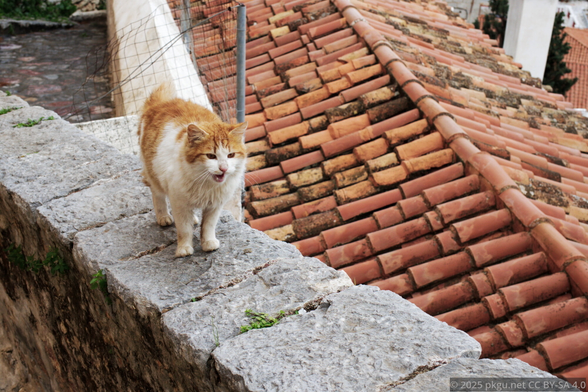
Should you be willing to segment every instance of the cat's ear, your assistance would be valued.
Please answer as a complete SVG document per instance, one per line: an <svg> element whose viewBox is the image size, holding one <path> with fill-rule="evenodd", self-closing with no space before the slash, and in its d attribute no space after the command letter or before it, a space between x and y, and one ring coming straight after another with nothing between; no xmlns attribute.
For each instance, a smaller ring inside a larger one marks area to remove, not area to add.
<svg viewBox="0 0 588 392"><path fill-rule="evenodd" d="M242 138L244 138L245 132L248 126L248 122L246 121L240 124L237 124L233 130L231 130L230 134Z"/></svg>
<svg viewBox="0 0 588 392"><path fill-rule="evenodd" d="M206 132L196 124L189 124L187 130L188 141L192 144L201 142L203 140L209 136L207 132Z"/></svg>

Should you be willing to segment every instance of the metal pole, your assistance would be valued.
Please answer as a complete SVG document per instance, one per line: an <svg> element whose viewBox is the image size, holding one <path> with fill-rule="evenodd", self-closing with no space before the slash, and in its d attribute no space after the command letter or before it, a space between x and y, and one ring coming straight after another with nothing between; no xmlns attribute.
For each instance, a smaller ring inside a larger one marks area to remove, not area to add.
<svg viewBox="0 0 588 392"><path fill-rule="evenodd" d="M240 4L237 8L237 52L236 61L237 73L236 78L237 82L236 91L236 99L237 103L236 112L236 118L238 123L241 123L245 121L245 76L246 26L246 7L244 4Z"/></svg>

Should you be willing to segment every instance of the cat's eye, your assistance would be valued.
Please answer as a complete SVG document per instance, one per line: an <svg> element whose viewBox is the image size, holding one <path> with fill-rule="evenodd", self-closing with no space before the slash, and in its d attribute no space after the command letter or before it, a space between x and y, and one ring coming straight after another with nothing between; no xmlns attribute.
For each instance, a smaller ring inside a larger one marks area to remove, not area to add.
<svg viewBox="0 0 588 392"><path fill-rule="evenodd" d="M234 158L235 157L235 153L229 153L227 157L230 158Z"/></svg>
<svg viewBox="0 0 588 392"><path fill-rule="evenodd" d="M207 158L212 160L217 159L217 156L214 154L206 154Z"/></svg>

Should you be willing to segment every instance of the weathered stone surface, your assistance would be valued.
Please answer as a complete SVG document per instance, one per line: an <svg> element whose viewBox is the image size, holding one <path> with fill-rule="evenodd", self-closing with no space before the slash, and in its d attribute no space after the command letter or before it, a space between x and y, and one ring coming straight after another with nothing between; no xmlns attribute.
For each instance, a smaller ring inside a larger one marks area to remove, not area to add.
<svg viewBox="0 0 588 392"><path fill-rule="evenodd" d="M58 118L57 114L38 107L26 107L0 116L0 136L4 142L0 144L0 219L11 223L8 229L11 237L18 244L22 244L26 254L40 257L53 245L43 244L38 233L37 216L37 208L45 203L87 188L100 179L106 179L123 172L137 169L141 166L137 157L120 154L115 148L79 130L68 123ZM14 124L53 115L57 120L44 121L32 127L14 128Z"/></svg>
<svg viewBox="0 0 588 392"><path fill-rule="evenodd" d="M0 161L0 180L6 188L20 196L33 206L38 206L58 197L64 197L71 193L84 189L100 179L108 178L123 171L137 169L141 166L137 158L133 156L122 155L113 147L104 143L93 137L82 133L72 126L65 128L60 120L55 126L61 126L64 133L73 130L68 142L44 145L38 152L18 157L7 158ZM72 138L81 134L86 137Z"/></svg>
<svg viewBox="0 0 588 392"><path fill-rule="evenodd" d="M314 258L297 258L279 261L240 283L229 288L220 290L198 301L180 306L163 315L164 329L168 332L178 349L187 360L195 363L203 378L207 378L210 372L210 354L219 345L232 345L231 339L240 333L240 326L249 324L251 320L245 316L246 308L273 316L278 315L281 310L288 312L300 309L306 305L312 305L326 295L339 291L352 286L352 282L346 274L328 267Z"/></svg>
<svg viewBox="0 0 588 392"><path fill-rule="evenodd" d="M31 107L22 105L18 100L16 100L17 104L16 106L22 109L12 111L0 116L0 132L1 132L7 129L12 129L20 123L25 123L30 120L38 120L41 118L47 119L53 116L54 120L48 120L43 122L58 121L62 121L56 113L38 106L33 106ZM35 128L34 127L28 127L14 128L18 130L23 130L27 128ZM3 98L1 100L7 100L13 97L12 96ZM29 139L30 143L35 139ZM14 107L13 105L9 105L9 107ZM63 123L67 124L69 123L65 122Z"/></svg>
<svg viewBox="0 0 588 392"><path fill-rule="evenodd" d="M139 214L108 223L102 226L77 233L74 239L73 255L76 260L89 267L89 272L93 273L102 268L115 265L129 259L139 258L143 255L156 252L170 246L176 239L176 233L173 226L165 228L160 227L156 222L154 212Z"/></svg>
<svg viewBox="0 0 588 392"><path fill-rule="evenodd" d="M499 360L482 359L478 360L472 359L459 358L454 360L447 364L425 373L419 375L405 383L397 385L391 385L380 390L383 392L410 392L417 391L440 392L446 392L450 390L450 378L488 378L498 382L502 378L547 378L553 381L561 380L554 376L517 359ZM561 388L554 388L553 391L564 390ZM483 390L490 390L490 388L486 388Z"/></svg>
<svg viewBox="0 0 588 392"><path fill-rule="evenodd" d="M29 104L25 101L19 97L15 96L6 96L6 94L2 92L0 95L0 110L4 109L19 108L24 108L29 106Z"/></svg>
<svg viewBox="0 0 588 392"><path fill-rule="evenodd" d="M0 157L23 157L30 154L34 154L38 153L45 148L51 145L57 145L83 139L88 139L87 135L71 126L66 122L60 119L43 121L37 125L30 127L15 128L14 125L29 119L37 119L54 115L56 113L37 107L32 107L10 112L0 116L0 133L3 142L0 146ZM67 131L63 130L65 124Z"/></svg>
<svg viewBox="0 0 588 392"><path fill-rule="evenodd" d="M94 227L103 225L109 222L126 217L150 211L153 207L149 188L142 183L139 170L121 173L110 178L100 180L82 191L73 193L65 197L53 200L40 207L38 211L40 217L39 224L43 229L43 233L57 231L57 240L68 244L73 240L73 236L79 231Z"/></svg>
<svg viewBox="0 0 588 392"><path fill-rule="evenodd" d="M338 293L327 296L319 308L307 314L292 316L276 326L240 335L213 351L213 356L220 383L224 391L249 391L270 390L293 391L372 391L408 376L423 366L435 366L454 357L478 358L481 352L479 344L465 333L440 322L392 292L378 290L368 286L357 286Z"/></svg>
<svg viewBox="0 0 588 392"><path fill-rule="evenodd" d="M219 221L216 231L221 246L218 250L208 253L202 251L199 244L200 225L195 225L194 242L195 254L184 258L174 258L176 234L173 227L163 229L156 226L155 220L152 214L152 222L137 216L112 222L105 226L80 233L77 237L74 251L80 263L107 270L109 289L116 293L128 303L143 313L156 309L162 311L204 295L215 289L238 282L269 262L283 258L302 258L295 246L272 240L262 233L234 220L229 213L224 212ZM137 221L147 222L145 226L137 225ZM150 238L147 242L144 237Z"/></svg>

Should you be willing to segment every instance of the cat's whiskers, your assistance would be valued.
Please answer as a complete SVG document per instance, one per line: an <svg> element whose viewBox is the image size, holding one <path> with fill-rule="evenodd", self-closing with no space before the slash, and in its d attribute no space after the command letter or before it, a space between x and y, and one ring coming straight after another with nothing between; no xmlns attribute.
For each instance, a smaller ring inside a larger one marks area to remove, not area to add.
<svg viewBox="0 0 588 392"><path fill-rule="evenodd" d="M259 177L258 175L251 172L248 172L249 176L248 176L250 184L252 185L256 185L260 183L259 181Z"/></svg>

